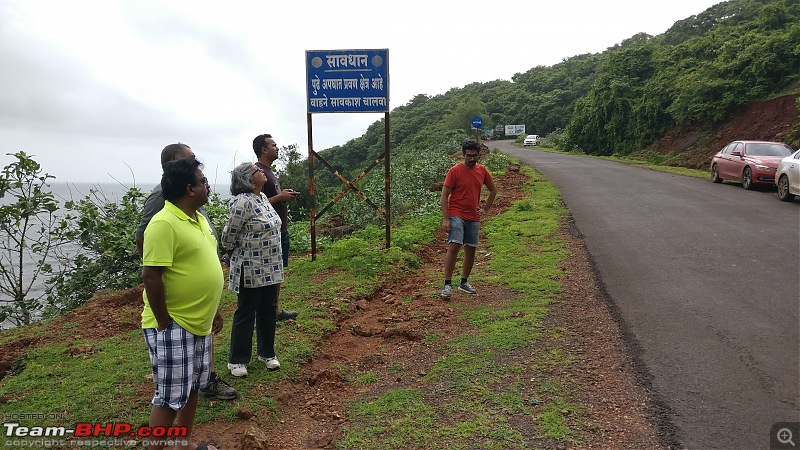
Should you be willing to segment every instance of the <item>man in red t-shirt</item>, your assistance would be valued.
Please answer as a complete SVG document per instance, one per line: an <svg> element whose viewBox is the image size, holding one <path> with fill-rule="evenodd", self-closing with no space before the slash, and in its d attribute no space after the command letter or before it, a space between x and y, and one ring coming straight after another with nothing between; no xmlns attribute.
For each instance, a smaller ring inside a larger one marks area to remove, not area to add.
<svg viewBox="0 0 800 450"><path fill-rule="evenodd" d="M468 278L474 263L475 253L478 243L480 216L491 207L497 192L493 179L485 166L477 163L480 156L480 146L475 140L468 140L462 146L463 162L452 167L446 175L441 195L442 227L448 234L448 245L444 265L445 284L440 297L449 298L452 294L452 276L459 251L463 246L464 252L464 259L461 278L458 289L468 294L478 294L468 281ZM489 194L483 208L479 208L480 193L483 185L488 188Z"/></svg>

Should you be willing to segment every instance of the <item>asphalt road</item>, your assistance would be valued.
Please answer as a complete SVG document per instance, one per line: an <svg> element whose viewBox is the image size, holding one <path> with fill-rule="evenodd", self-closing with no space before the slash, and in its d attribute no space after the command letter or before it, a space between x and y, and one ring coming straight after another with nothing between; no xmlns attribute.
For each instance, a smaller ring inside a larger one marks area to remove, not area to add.
<svg viewBox="0 0 800 450"><path fill-rule="evenodd" d="M736 184L712 184L709 180L667 174L588 157L550 153L512 146L510 141L488 142L538 170L557 186L583 237L636 361L643 366L643 374L662 410L662 430L672 442L686 448L770 448L770 426L779 421L800 421L800 199L790 203L779 202L774 190L746 191Z"/></svg>

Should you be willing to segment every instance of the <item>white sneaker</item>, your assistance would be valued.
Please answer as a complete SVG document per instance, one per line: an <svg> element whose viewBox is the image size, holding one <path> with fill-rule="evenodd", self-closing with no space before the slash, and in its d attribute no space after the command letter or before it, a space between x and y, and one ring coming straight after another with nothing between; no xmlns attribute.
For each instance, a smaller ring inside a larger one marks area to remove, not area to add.
<svg viewBox="0 0 800 450"><path fill-rule="evenodd" d="M248 375L247 366L244 364L234 364L228 363L227 366L232 376L237 377L244 377Z"/></svg>
<svg viewBox="0 0 800 450"><path fill-rule="evenodd" d="M277 357L266 358L266 357L259 356L258 359L263 362L264 362L268 370L276 370L280 369L280 364L277 358Z"/></svg>

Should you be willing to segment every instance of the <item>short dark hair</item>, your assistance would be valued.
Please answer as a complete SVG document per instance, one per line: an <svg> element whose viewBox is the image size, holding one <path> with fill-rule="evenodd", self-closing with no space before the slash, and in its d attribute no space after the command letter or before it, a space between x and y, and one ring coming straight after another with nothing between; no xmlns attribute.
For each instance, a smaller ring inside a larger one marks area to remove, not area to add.
<svg viewBox="0 0 800 450"><path fill-rule="evenodd" d="M479 152L480 152L481 148L479 143L477 141L473 140L468 140L463 143L462 148L462 154L466 154L467 149L468 150L475 150Z"/></svg>
<svg viewBox="0 0 800 450"><path fill-rule="evenodd" d="M199 184L196 178L196 174L197 170L203 167L202 163L193 159L180 159L167 162L164 166L164 170L161 181L163 195L166 200L173 202L183 197L186 193L186 186L189 185L195 186Z"/></svg>
<svg viewBox="0 0 800 450"><path fill-rule="evenodd" d="M260 158L262 149L266 144L266 138L272 138L271 134L262 134L253 139L253 149L257 157Z"/></svg>
<svg viewBox="0 0 800 450"><path fill-rule="evenodd" d="M184 149L190 149L189 145L179 142L178 143L170 144L164 147L161 152L161 162L162 168L169 162L175 160L177 155L184 151Z"/></svg>

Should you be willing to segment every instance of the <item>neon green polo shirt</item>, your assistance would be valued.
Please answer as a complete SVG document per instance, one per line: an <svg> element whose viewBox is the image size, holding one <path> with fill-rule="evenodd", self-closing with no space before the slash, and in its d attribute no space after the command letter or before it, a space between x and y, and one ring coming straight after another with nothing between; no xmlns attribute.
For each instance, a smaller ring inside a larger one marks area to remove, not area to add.
<svg viewBox="0 0 800 450"><path fill-rule="evenodd" d="M153 216L144 233L143 266L152 266L165 267L162 277L165 290L165 301L169 315L175 322L192 334L199 336L211 334L212 323L219 304L224 281L222 269L217 254L217 242L206 220L201 214L197 214L197 220L192 219L170 202L166 200L164 208ZM157 328L158 324L151 308L145 291L143 295L142 329Z"/></svg>

